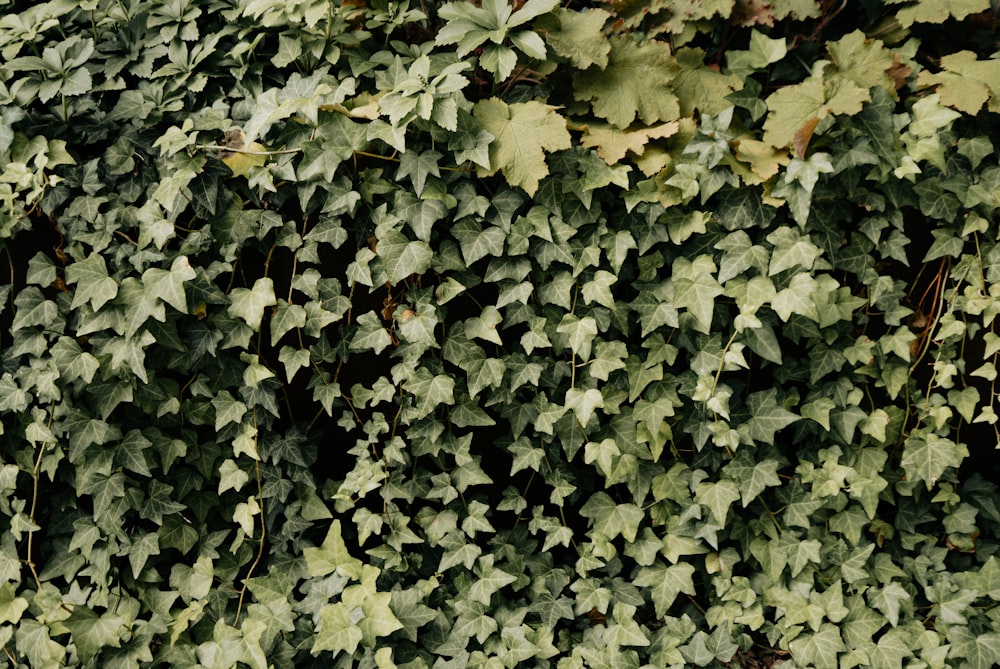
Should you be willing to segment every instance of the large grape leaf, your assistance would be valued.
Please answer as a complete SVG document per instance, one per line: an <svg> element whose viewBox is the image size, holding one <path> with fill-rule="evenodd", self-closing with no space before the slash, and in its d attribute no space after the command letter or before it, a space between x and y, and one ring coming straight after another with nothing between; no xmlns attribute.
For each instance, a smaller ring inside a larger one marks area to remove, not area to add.
<svg viewBox="0 0 1000 669"><path fill-rule="evenodd" d="M585 69L592 65L604 68L608 62L608 56L611 47L602 29L611 15L604 10L593 8L581 11L575 9L559 8L554 12L541 18L536 26L544 35L545 40L557 55L569 59L574 67Z"/></svg>
<svg viewBox="0 0 1000 669"><path fill-rule="evenodd" d="M671 52L669 44L653 40L641 45L628 38L612 38L608 65L603 69L591 68L575 77L574 96L580 101L592 101L594 114L620 128L628 128L637 116L646 124L677 119L680 114L679 100L670 87L680 69Z"/></svg>
<svg viewBox="0 0 1000 669"><path fill-rule="evenodd" d="M489 176L501 170L511 185L521 187L530 195L534 195L541 179L549 174L544 153L571 147L571 138L566 128L566 119L556 113L554 107L535 101L509 104L495 97L478 102L472 111L485 129L495 137L489 148L490 170L479 169L480 176Z"/></svg>
<svg viewBox="0 0 1000 669"><path fill-rule="evenodd" d="M965 50L945 56L940 61L942 71L936 74L923 70L918 77L918 86L925 87L938 85L937 92L942 103L970 115L976 115L984 104L988 102L988 109L992 112L1000 112L1000 59L977 60L975 52Z"/></svg>
<svg viewBox="0 0 1000 669"><path fill-rule="evenodd" d="M725 98L735 91L742 89L743 83L740 77L733 74L724 74L706 65L704 61L706 56L704 50L697 48L682 48L677 51L676 58L681 69L674 78L672 88L679 100L680 112L682 116L689 117L693 115L696 108L704 115L713 115L721 112L733 104Z"/></svg>
<svg viewBox="0 0 1000 669"><path fill-rule="evenodd" d="M920 0L909 4L898 11L896 17L901 27L906 28L915 23L942 23L950 17L957 19L962 19L971 14L989 9L991 0Z"/></svg>
<svg viewBox="0 0 1000 669"><path fill-rule="evenodd" d="M598 122L591 122L584 126L584 130L580 143L585 147L591 148L596 147L599 156L610 165L614 165L622 160L629 151L639 157L644 153L646 145L652 140L669 137L678 131L679 125L676 121L647 127L622 130L612 125Z"/></svg>
<svg viewBox="0 0 1000 669"><path fill-rule="evenodd" d="M781 88L770 95L766 101L769 113L764 125L764 141L775 147L791 146L798 134L807 131L810 135L816 123L831 114L856 114L861 111L863 103L871 100L868 90L843 77L827 77L824 72L830 65L820 60L814 68L813 74L801 83Z"/></svg>
<svg viewBox="0 0 1000 669"><path fill-rule="evenodd" d="M881 40L869 40L862 31L856 30L837 41L829 43L827 47L829 56L837 71L837 76L849 80L862 89L867 90L875 86L879 86L890 91L894 91L894 81L888 72L896 63L896 56L883 46Z"/></svg>

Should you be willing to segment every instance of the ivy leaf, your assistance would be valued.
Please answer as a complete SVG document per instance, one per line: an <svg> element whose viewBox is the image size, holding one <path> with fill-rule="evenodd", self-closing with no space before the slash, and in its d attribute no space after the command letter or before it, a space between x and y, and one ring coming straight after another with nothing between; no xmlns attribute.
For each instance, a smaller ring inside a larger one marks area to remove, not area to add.
<svg viewBox="0 0 1000 669"><path fill-rule="evenodd" d="M68 383L80 379L89 384L100 367L98 359L90 353L83 351L75 339L61 335L51 349L51 355L60 372L60 377Z"/></svg>
<svg viewBox="0 0 1000 669"><path fill-rule="evenodd" d="M170 271L157 268L150 268L143 273L142 277L144 292L165 302L181 313L188 313L184 283L195 278L196 273L186 256L179 256L173 260Z"/></svg>
<svg viewBox="0 0 1000 669"><path fill-rule="evenodd" d="M351 350L373 350L376 355L381 353L385 348L392 344L392 338L374 311L369 311L358 317L357 322L358 327L349 345Z"/></svg>
<svg viewBox="0 0 1000 669"><path fill-rule="evenodd" d="M277 306L272 315L270 321L271 342L274 344L278 342L284 334L294 329L305 328L307 315L305 308L299 305L287 303L283 298L277 301Z"/></svg>
<svg viewBox="0 0 1000 669"><path fill-rule="evenodd" d="M78 284L70 307L74 309L89 302L94 311L100 310L102 306L118 295L118 283L108 275L105 258L97 253L93 253L84 260L73 263L66 268L66 284Z"/></svg>
<svg viewBox="0 0 1000 669"><path fill-rule="evenodd" d="M99 615L92 610L82 605L75 605L72 614L63 622L70 631L78 654L83 662L89 662L99 654L102 649L108 647L117 648L121 645L120 632L124 626L124 618L119 614L111 612Z"/></svg>
<svg viewBox="0 0 1000 669"><path fill-rule="evenodd" d="M847 649L837 626L831 623L823 623L816 633L805 633L792 640L789 647L798 662L814 666L818 669L837 669L839 662L838 658L839 654Z"/></svg>
<svg viewBox="0 0 1000 669"><path fill-rule="evenodd" d="M818 289L818 282L808 273L795 273L788 287L778 292L771 302L772 308L782 321L787 322L793 314L799 314L816 321L820 319L813 293Z"/></svg>
<svg viewBox="0 0 1000 669"><path fill-rule="evenodd" d="M455 405L454 390L455 383L453 378L442 374L434 375L425 368L420 367L403 385L404 389L415 397L416 418L421 418L431 413L440 405Z"/></svg>
<svg viewBox="0 0 1000 669"><path fill-rule="evenodd" d="M741 501L744 508L768 487L781 485L781 481L777 474L779 463L774 459L766 459L755 463L750 457L747 450L740 448L735 459L723 468L723 472L728 476L733 478L739 486L741 493Z"/></svg>
<svg viewBox="0 0 1000 669"><path fill-rule="evenodd" d="M617 276L605 270L598 270L594 275L593 279L583 284L581 292L587 305L594 302L614 310L615 302L610 288L619 280Z"/></svg>
<svg viewBox="0 0 1000 669"><path fill-rule="evenodd" d="M218 494L220 495L227 490L232 489L238 492L249 479L249 475L231 459L226 459L222 464L219 469L220 476L218 486Z"/></svg>
<svg viewBox="0 0 1000 669"><path fill-rule="evenodd" d="M593 530L608 539L613 539L620 535L629 543L634 542L638 531L638 527L645 515L641 509L633 504L617 504L605 493L599 492L594 494L580 510L580 514L585 517L591 519Z"/></svg>
<svg viewBox="0 0 1000 669"><path fill-rule="evenodd" d="M368 647L373 647L377 641L377 637L386 636L403 627L390 608L391 594L387 592L378 592L376 584L376 580L380 573L378 569L369 565L363 565L359 584L347 587L342 596L343 602L355 612L359 607L364 615L356 624L362 633L362 642Z"/></svg>
<svg viewBox="0 0 1000 669"><path fill-rule="evenodd" d="M234 398L228 390L222 390L212 399L211 403L215 410L215 430L218 432L222 428L231 423L240 424L248 409L247 405L241 401Z"/></svg>
<svg viewBox="0 0 1000 669"><path fill-rule="evenodd" d="M16 647L27 656L29 666L36 667L57 667L66 661L66 650L63 645L51 639L48 626L33 619L27 619L21 621L17 627L16 636Z"/></svg>
<svg viewBox="0 0 1000 669"><path fill-rule="evenodd" d="M28 266L25 275L25 282L30 285L31 284L39 286L43 288L50 286L57 278L57 270L55 265L49 257L40 252L34 255L28 262ZM7 299L6 292L10 290L10 285L3 287L7 290L1 295L5 304Z"/></svg>
<svg viewBox="0 0 1000 669"><path fill-rule="evenodd" d="M397 174L397 178L409 177L414 185L415 191L418 196L423 193L426 182L428 176L440 177L439 162L443 155L434 150L420 153L416 151L410 151L403 153L400 157L400 167Z"/></svg>
<svg viewBox="0 0 1000 669"><path fill-rule="evenodd" d="M231 303L228 308L229 314L246 322L255 331L259 329L266 307L273 306L277 303L272 279L268 277L257 278L252 289L242 288L235 288L230 294Z"/></svg>
<svg viewBox="0 0 1000 669"><path fill-rule="evenodd" d="M781 227L767 236L767 240L775 247L772 252L768 269L768 276L774 276L783 271L797 267L801 267L806 270L811 269L815 260L822 255L822 250L813 243L808 235L803 235L788 227Z"/></svg>
<svg viewBox="0 0 1000 669"><path fill-rule="evenodd" d="M911 481L923 480L928 490L932 489L942 474L950 467L958 467L968 454L966 447L947 438L932 434L913 434L905 440L901 464Z"/></svg>
<svg viewBox="0 0 1000 669"><path fill-rule="evenodd" d="M362 575L362 562L350 555L342 537L340 519L332 520L331 525L323 542L320 547L307 547L303 549L303 555L305 560L307 573L312 577L322 577L335 572L342 576L354 579L360 579Z"/></svg>
<svg viewBox="0 0 1000 669"><path fill-rule="evenodd" d="M501 170L510 185L522 187L529 195L534 195L541 179L549 173L545 158L546 152L570 148L572 139L566 129L566 119L555 112L556 108L536 101L508 104L496 97L477 102L472 112L485 129L495 137L489 148L490 166L488 170L479 167L480 176L489 176Z"/></svg>
<svg viewBox="0 0 1000 669"><path fill-rule="evenodd" d="M714 248L725 251L719 263L718 281L724 283L753 267L762 271L768 266L769 258L769 252L765 247L753 244L748 234L742 230L737 230L725 237L716 244Z"/></svg>
<svg viewBox="0 0 1000 669"><path fill-rule="evenodd" d="M465 321L465 330L466 336L470 339L477 338L494 343L499 346L504 345L496 327L502 322L503 318L496 306L488 305L482 309L480 316L471 318Z"/></svg>
<svg viewBox="0 0 1000 669"><path fill-rule="evenodd" d="M129 339L122 337L114 337L104 343L99 350L100 355L110 354L111 358L110 370L120 372L126 367L139 379L144 383L148 383L148 376L145 361L146 353L144 349L156 341L155 336L146 330L140 336Z"/></svg>
<svg viewBox="0 0 1000 669"><path fill-rule="evenodd" d="M783 59L787 53L787 44L784 38L770 38L758 30L753 30L750 35L749 47L748 51L732 50L726 50L727 70L742 76L764 68Z"/></svg>
<svg viewBox="0 0 1000 669"><path fill-rule="evenodd" d="M589 360L594 338L598 333L597 322L589 316L579 318L572 314L565 314L557 328L557 332L567 336L569 348L584 361Z"/></svg>
<svg viewBox="0 0 1000 669"><path fill-rule="evenodd" d="M0 620L4 623L17 623L28 606L28 601L22 597L17 597L13 584L7 583L0 587Z"/></svg>
<svg viewBox="0 0 1000 669"><path fill-rule="evenodd" d="M319 611L319 621L311 650L314 654L323 651L344 651L349 654L353 654L362 640L363 634L360 628L352 619L351 608L343 602L338 602L324 607Z"/></svg>
<svg viewBox="0 0 1000 669"><path fill-rule="evenodd" d="M573 411L581 425L586 426L594 412L596 408L604 408L604 399L600 390L594 388L583 390L576 388L571 388L566 392L565 406Z"/></svg>
<svg viewBox="0 0 1000 669"><path fill-rule="evenodd" d="M1000 663L1000 632L985 632L978 635L965 625L957 625L948 628L948 638L951 643L949 657L963 658L967 661L963 664L971 669L987 669Z"/></svg>
<svg viewBox="0 0 1000 669"><path fill-rule="evenodd" d="M478 578L471 585L469 595L473 601L477 601L485 605L489 605L493 594L502 588L516 581L516 577L494 566L494 555L487 555L478 558L474 571Z"/></svg>
<svg viewBox="0 0 1000 669"><path fill-rule="evenodd" d="M706 333L710 332L715 303L715 298L723 294L724 290L719 282L713 276L717 269L710 256L700 255L692 261L680 256L673 262L674 305L679 308L686 308L695 318L696 326L699 331Z"/></svg>
<svg viewBox="0 0 1000 669"><path fill-rule="evenodd" d="M132 576L138 579L151 556L160 554L160 537L154 532L147 532L137 540L133 540L128 552L128 560L129 564L132 568Z"/></svg>
<svg viewBox="0 0 1000 669"><path fill-rule="evenodd" d="M751 417L747 424L750 437L759 443L766 444L773 444L776 432L797 421L800 417L784 408L777 403L777 392L775 388L751 394L747 399L747 407L750 413Z"/></svg>
<svg viewBox="0 0 1000 669"><path fill-rule="evenodd" d="M682 593L690 595L696 595L693 579L694 566L685 562L672 565L666 565L658 561L655 565L641 568L633 582L637 586L650 588L650 592L657 617L663 619L678 595Z"/></svg>
<svg viewBox="0 0 1000 669"><path fill-rule="evenodd" d="M641 45L628 37L615 37L610 40L611 49L607 66L601 69L592 68L578 74L574 79L574 95L577 100L593 102L594 113L620 129L627 129L637 116L648 126L660 121L672 121L680 117L679 102L671 87L674 77L681 71L667 43L653 39Z"/></svg>
<svg viewBox="0 0 1000 669"><path fill-rule="evenodd" d="M695 501L708 508L719 527L726 527L726 518L732 503L740 499L741 495L738 486L731 480L722 480L717 482L706 482L698 483L695 487Z"/></svg>
<svg viewBox="0 0 1000 669"><path fill-rule="evenodd" d="M433 251L427 243L419 240L411 241L403 234L395 230L388 230L380 235L377 243L376 252L381 259L389 281L394 284L401 283L410 276L423 274L430 266L433 255Z"/></svg>

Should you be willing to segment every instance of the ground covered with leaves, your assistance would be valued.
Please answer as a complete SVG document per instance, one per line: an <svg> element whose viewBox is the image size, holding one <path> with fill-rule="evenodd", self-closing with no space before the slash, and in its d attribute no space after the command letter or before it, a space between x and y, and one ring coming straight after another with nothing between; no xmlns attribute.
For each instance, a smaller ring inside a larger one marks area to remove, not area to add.
<svg viewBox="0 0 1000 669"><path fill-rule="evenodd" d="M1000 663L1000 467L996 464L1000 286L1000 68L997 3L989 0L693 0L644 2L301 0L0 0L0 645L9 667L362 668L434 669L708 667L991 667Z"/></svg>

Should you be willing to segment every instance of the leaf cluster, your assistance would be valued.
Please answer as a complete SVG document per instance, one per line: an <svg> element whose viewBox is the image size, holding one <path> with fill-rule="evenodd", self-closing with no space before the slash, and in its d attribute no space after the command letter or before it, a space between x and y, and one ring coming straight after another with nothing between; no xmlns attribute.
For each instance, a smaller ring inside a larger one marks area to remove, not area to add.
<svg viewBox="0 0 1000 669"><path fill-rule="evenodd" d="M996 466L1000 289L1000 170L995 7L988 0L864 1L856 14L817 0L558 3L272 0L51 0L28 7L7 2L0 23L0 599L0 646L12 667L155 667L587 667L788 666L989 667L1000 663L1000 508Z"/></svg>

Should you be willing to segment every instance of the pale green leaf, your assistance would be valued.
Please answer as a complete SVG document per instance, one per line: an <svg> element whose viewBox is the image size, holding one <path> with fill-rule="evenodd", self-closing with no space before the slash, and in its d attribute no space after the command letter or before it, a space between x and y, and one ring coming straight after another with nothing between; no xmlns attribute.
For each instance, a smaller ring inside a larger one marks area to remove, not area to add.
<svg viewBox="0 0 1000 669"><path fill-rule="evenodd" d="M263 277L256 280L252 289L242 288L235 288L230 294L231 303L228 308L229 315L241 319L256 331L260 326L266 308L276 304L273 281L268 277Z"/></svg>
<svg viewBox="0 0 1000 669"><path fill-rule="evenodd" d="M66 284L77 284L77 288L74 293L71 308L76 308L89 302L92 308L96 311L118 294L118 284L113 278L109 277L104 257L95 253L83 260L75 262L66 268Z"/></svg>
<svg viewBox="0 0 1000 669"><path fill-rule="evenodd" d="M658 618L663 618L674 602L679 594L696 595L693 579L694 566L685 562L672 565L666 565L658 561L654 566L641 567L634 581L635 585L648 588L653 601L654 608Z"/></svg>
<svg viewBox="0 0 1000 669"><path fill-rule="evenodd" d="M951 467L958 467L968 452L964 446L944 437L933 434L912 434L904 443L901 463L910 480L924 482L928 490L932 489L944 472Z"/></svg>
<svg viewBox="0 0 1000 669"><path fill-rule="evenodd" d="M321 577L336 572L342 576L354 579L360 579L362 575L362 562L350 555L342 537L340 519L335 519L331 524L323 543L320 547L307 547L303 549L303 555L305 560L307 573L312 577Z"/></svg>
<svg viewBox="0 0 1000 669"><path fill-rule="evenodd" d="M606 493L598 492L590 497L586 504L580 509L580 514L587 518L591 519L593 530L608 539L612 539L620 535L629 543L635 540L639 525L645 515L640 508L632 504L617 504Z"/></svg>
<svg viewBox="0 0 1000 669"><path fill-rule="evenodd" d="M677 119L680 114L679 102L671 87L672 81L680 70L667 43L653 39L641 45L627 37L613 37L607 66L603 68L592 68L577 74L574 81L574 94L577 100L592 101L594 113L620 129L627 129L637 116L647 125Z"/></svg>
<svg viewBox="0 0 1000 669"><path fill-rule="evenodd" d="M529 195L534 195L541 179L548 175L548 167L545 161L545 153L571 147L571 139L566 129L566 120L555 112L555 108L536 101L508 104L497 98L491 98L477 103L474 108L474 114L488 132L495 137L489 148L490 170L479 169L482 175L491 175L501 170L509 184L522 187Z"/></svg>
<svg viewBox="0 0 1000 669"><path fill-rule="evenodd" d="M424 241L411 241L403 234L395 230L388 230L381 234L377 243L376 252L381 259L388 279L393 284L400 283L412 275L421 275L429 268L433 254L431 247Z"/></svg>

